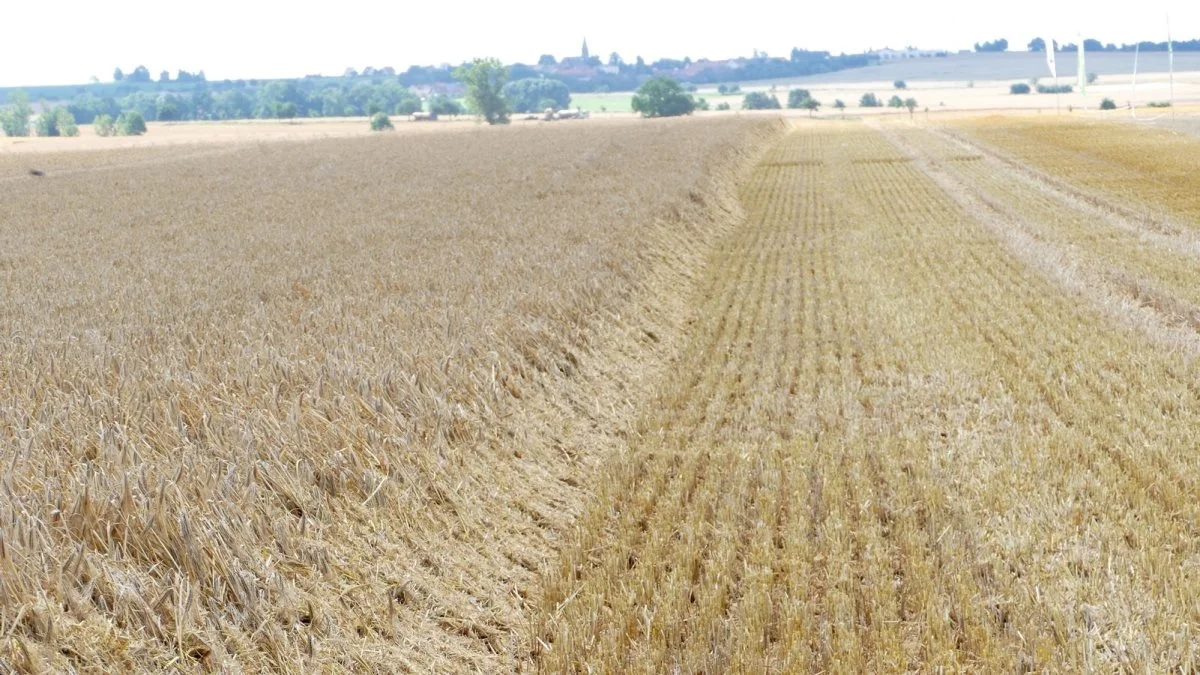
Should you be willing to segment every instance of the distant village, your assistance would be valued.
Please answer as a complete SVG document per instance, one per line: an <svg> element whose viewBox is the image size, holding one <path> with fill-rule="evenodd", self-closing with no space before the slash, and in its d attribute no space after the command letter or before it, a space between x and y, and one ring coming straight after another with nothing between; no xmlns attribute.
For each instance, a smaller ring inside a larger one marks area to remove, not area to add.
<svg viewBox="0 0 1200 675"><path fill-rule="evenodd" d="M882 54L833 55L827 52L793 49L787 56L772 56L756 50L751 56L716 60L704 58L661 59L648 63L639 56L629 61L615 52L603 58L593 53L584 38L579 55L557 58L548 54L541 56L535 64L509 64L510 80L529 78L549 78L563 81L572 92L628 91L635 89L649 77L665 75L690 84L711 84L809 75L865 66L883 59ZM459 93L459 86L452 77L453 66L449 63L436 66L415 66L398 73L391 68L379 69L368 68L360 72L348 69L344 77L396 76L399 82L423 95Z"/></svg>

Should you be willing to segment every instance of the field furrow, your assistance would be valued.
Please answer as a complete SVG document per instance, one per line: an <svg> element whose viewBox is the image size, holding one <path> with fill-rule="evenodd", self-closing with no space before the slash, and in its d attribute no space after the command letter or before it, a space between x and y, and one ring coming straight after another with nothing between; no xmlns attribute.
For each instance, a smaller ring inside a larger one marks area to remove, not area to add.
<svg viewBox="0 0 1200 675"><path fill-rule="evenodd" d="M993 212L967 210L987 198L1001 202L1029 189L1002 168L953 157L953 146L938 137L830 125L797 130L766 158L742 193L747 218L710 262L692 339L640 425L643 431L606 477L570 549L587 564L557 567L545 578L537 662L548 671L720 672L879 671L947 669L1187 669L1200 645L1195 631L1200 590L1200 513L1193 501L1200 467L1194 448L1200 423L1193 362L1046 277L999 229L1019 222L1044 229L1042 242L1067 242L1088 214L1046 195L990 221ZM1119 230L1109 238L1096 234L1079 252L1155 280L1185 303L1188 257L1154 259L1150 244ZM645 473L688 488L648 504L629 477ZM1121 259L1105 246L1142 245L1137 256ZM967 201L954 191L975 190Z"/></svg>

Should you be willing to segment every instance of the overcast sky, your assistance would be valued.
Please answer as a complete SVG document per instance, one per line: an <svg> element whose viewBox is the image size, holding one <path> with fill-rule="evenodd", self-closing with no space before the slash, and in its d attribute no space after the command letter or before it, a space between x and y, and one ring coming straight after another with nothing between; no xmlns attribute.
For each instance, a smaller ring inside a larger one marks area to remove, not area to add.
<svg viewBox="0 0 1200 675"><path fill-rule="evenodd" d="M204 70L210 79L293 77L316 73L339 74L347 67L392 66L400 70L414 64L457 63L476 56L496 56L507 62L535 62L539 54L575 55L585 36L593 53L605 57L614 50L630 61L640 54L649 61L664 57L721 58L748 55L755 49L782 56L793 47L853 53L880 47L968 48L975 42L1003 37L1020 50L1036 35L1052 35L1067 43L1081 32L1106 42L1165 41L1165 16L1170 12L1174 38L1200 38L1200 0L1147 0L1142 2L1013 0L983 3L960 0L901 0L666 2L647 0L594 0L586 2L476 2L472 0L306 3L326 11L305 10L302 3L217 0L186 3L134 0L103 3L62 0L52 3L5 0L0 35L0 86L81 83L93 75L108 81L117 65L127 72L144 63L156 77L160 70Z"/></svg>

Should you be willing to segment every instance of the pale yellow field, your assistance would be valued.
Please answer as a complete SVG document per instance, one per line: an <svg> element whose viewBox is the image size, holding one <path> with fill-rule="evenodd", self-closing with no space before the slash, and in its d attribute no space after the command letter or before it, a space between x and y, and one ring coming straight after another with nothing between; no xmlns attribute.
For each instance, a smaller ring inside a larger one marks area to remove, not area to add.
<svg viewBox="0 0 1200 675"><path fill-rule="evenodd" d="M11 138L0 136L0 155L22 153L54 153L80 150L87 151L188 145L228 145L282 141L296 141L372 136L366 118L314 118L288 122L272 120L247 120L220 122L148 123L148 133L142 136L98 137L90 125L82 125L79 138ZM436 122L411 122L397 115L394 119L395 131L389 133L395 135L427 134L478 129L481 123L468 116L440 120ZM515 126L528 126L527 122L517 120Z"/></svg>
<svg viewBox="0 0 1200 675"><path fill-rule="evenodd" d="M197 670L323 672L1195 672L1200 665L1200 244L1200 137L1075 115L795 121L731 114L706 119L480 127L468 123L387 135L61 153L0 155L0 483L0 670ZM45 177L25 173L34 157Z"/></svg>

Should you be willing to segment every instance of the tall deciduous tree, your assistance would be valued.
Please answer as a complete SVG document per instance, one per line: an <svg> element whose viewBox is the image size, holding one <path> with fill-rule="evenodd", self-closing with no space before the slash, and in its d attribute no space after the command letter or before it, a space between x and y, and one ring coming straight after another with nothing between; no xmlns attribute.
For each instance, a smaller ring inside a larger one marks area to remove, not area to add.
<svg viewBox="0 0 1200 675"><path fill-rule="evenodd" d="M29 136L29 122L32 112L28 96L24 91L16 91L9 95L9 105L0 109L0 127L6 136Z"/></svg>
<svg viewBox="0 0 1200 675"><path fill-rule="evenodd" d="M466 87L466 98L468 105L472 111L484 117L488 124L508 124L510 112L508 102L502 93L508 77L508 69L496 58L478 59L455 69L453 76Z"/></svg>

